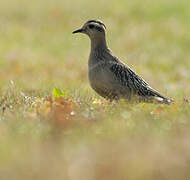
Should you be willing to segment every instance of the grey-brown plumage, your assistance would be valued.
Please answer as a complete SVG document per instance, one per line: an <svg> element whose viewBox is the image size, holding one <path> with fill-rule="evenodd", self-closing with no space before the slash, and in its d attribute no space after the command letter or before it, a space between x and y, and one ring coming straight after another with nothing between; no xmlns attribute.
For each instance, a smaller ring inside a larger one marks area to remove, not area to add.
<svg viewBox="0 0 190 180"><path fill-rule="evenodd" d="M110 100L124 98L130 100L137 100L142 101L151 102L155 101L163 103L169 104L173 101L165 97L149 86L147 82L139 76L131 69L112 54L111 50L108 47L106 41L106 26L101 21L97 20L89 20L83 25L81 29L75 31L72 33L83 33L88 35L91 41L91 50L88 65L89 66L88 73L90 84L93 89L100 95L105 98Z"/></svg>

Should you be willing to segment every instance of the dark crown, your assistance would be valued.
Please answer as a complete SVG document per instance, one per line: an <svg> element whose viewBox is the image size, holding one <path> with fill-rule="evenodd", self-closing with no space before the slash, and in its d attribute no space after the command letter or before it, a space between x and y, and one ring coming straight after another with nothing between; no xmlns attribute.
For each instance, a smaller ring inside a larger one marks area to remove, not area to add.
<svg viewBox="0 0 190 180"><path fill-rule="evenodd" d="M99 20L91 20L87 21L87 23L91 23L92 22L97 23L104 26L105 30L106 28L106 27L104 23Z"/></svg>

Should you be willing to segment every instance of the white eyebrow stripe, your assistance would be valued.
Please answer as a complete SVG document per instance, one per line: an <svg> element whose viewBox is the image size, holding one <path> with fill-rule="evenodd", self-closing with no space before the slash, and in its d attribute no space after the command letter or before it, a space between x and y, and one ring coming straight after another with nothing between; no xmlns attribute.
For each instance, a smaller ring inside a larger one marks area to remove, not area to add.
<svg viewBox="0 0 190 180"><path fill-rule="evenodd" d="M100 26L100 24L95 22L94 22L89 23L97 26Z"/></svg>
<svg viewBox="0 0 190 180"><path fill-rule="evenodd" d="M99 26L104 26L105 30L106 28L105 24L97 20L90 20L86 22L88 23L92 23L93 25L93 23Z"/></svg>

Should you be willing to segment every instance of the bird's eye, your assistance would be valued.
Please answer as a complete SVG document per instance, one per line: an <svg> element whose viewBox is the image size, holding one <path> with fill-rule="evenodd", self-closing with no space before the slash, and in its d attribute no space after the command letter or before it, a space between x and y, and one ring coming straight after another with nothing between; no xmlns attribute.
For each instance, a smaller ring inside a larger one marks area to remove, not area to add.
<svg viewBox="0 0 190 180"><path fill-rule="evenodd" d="M91 24L90 26L89 24L89 28L92 29L95 27L95 26Z"/></svg>

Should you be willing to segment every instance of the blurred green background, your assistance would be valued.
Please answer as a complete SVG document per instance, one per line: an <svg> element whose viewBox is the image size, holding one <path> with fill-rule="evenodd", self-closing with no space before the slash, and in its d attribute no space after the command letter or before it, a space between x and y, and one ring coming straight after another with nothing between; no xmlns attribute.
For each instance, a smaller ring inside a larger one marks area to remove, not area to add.
<svg viewBox="0 0 190 180"><path fill-rule="evenodd" d="M190 45L190 0L161 0L157 1L149 0L121 0L117 1L99 0L94 1L80 0L76 1L56 0L35 0L31 1L21 0L0 1L0 111L0 179L65 179L104 180L119 179L143 179L147 180L158 179L190 179L189 167L190 159L189 133L190 107L188 100L190 96L190 53L189 49ZM119 58L147 80L152 86L163 94L175 99L176 103L172 106L145 104L130 104L123 102L116 104L103 104L104 100L97 95L89 86L87 74L87 64L90 48L90 43L88 37L81 35L72 35L72 31L82 26L83 23L90 19L100 19L107 25L107 40L110 47ZM50 94L55 87L68 91L69 95L77 105L78 109L74 120L88 119L91 123L85 125L80 123L73 127L60 129L54 126L47 120L36 115L34 121L29 114L32 104L36 104L36 99L41 99ZM98 103L94 104L94 98Z"/></svg>

